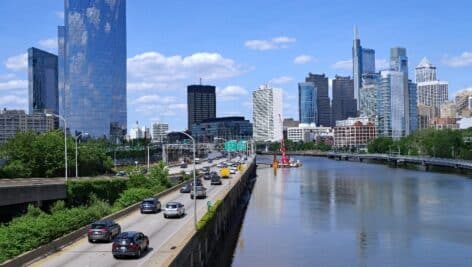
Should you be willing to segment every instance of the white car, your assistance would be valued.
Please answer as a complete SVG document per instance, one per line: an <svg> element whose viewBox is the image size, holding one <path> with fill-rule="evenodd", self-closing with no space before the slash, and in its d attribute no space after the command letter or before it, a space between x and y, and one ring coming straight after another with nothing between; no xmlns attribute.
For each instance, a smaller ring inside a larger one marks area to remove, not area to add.
<svg viewBox="0 0 472 267"><path fill-rule="evenodd" d="M231 167L230 170L230 174L236 174L237 170L237 168L235 167Z"/></svg>
<svg viewBox="0 0 472 267"><path fill-rule="evenodd" d="M185 208L183 204L179 202L168 202L165 207L164 212L164 218L173 217L179 217L179 218L185 215Z"/></svg>

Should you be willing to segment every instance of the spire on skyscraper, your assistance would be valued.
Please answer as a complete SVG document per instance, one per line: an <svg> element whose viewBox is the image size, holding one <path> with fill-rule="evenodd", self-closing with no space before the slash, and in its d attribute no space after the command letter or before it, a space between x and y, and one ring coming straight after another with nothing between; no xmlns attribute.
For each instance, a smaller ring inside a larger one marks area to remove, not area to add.
<svg viewBox="0 0 472 267"><path fill-rule="evenodd" d="M354 40L358 40L359 38L358 28L356 24L354 27Z"/></svg>

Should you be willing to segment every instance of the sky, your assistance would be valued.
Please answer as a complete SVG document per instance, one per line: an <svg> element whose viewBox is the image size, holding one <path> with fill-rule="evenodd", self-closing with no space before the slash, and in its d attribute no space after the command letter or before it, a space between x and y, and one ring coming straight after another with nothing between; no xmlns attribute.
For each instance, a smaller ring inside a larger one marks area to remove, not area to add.
<svg viewBox="0 0 472 267"><path fill-rule="evenodd" d="M302 82L309 72L324 73L333 79L335 75L352 75L352 54L353 25L358 25L362 47L376 49L377 69L386 68L391 47L399 46L407 48L410 76L414 76L414 68L423 57L428 57L438 70L438 79L449 81L449 98L453 99L455 92L472 85L472 23L470 19L471 1L456 1L452 4L446 1L346 1L335 0L319 1L244 0L234 1L172 1L136 0L127 2L127 80L128 130L138 121L140 125L150 126L155 121L167 122L172 130L184 130L187 124L186 101L186 85L202 83L217 86L217 116L243 115L252 120L251 92L264 83L284 90L284 117L298 118L297 82ZM28 83L26 50L30 47L37 47L57 54L57 25L64 25L63 0L0 0L0 108L28 110Z"/></svg>

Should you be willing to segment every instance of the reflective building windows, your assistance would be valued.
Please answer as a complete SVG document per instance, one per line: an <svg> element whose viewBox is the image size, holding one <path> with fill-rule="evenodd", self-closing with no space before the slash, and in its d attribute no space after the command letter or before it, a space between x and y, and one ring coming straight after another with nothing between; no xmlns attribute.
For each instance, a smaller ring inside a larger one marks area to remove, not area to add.
<svg viewBox="0 0 472 267"><path fill-rule="evenodd" d="M58 93L58 57L55 55L33 47L28 49L28 82L29 104L29 113L40 112L47 110L56 114L59 112Z"/></svg>
<svg viewBox="0 0 472 267"><path fill-rule="evenodd" d="M316 123L318 119L317 96L317 89L313 82L307 82L298 84L299 94L299 119L300 123L304 123L308 124L312 123Z"/></svg>

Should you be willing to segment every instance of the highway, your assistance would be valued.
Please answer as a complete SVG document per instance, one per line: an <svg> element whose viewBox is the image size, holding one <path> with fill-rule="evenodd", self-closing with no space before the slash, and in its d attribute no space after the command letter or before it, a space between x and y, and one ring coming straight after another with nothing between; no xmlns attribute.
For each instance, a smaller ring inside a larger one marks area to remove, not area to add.
<svg viewBox="0 0 472 267"><path fill-rule="evenodd" d="M112 243L98 243L92 244L88 242L87 237L82 238L58 252L48 256L32 264L32 266L60 267L67 266L85 267L90 266L144 266L149 259L160 250L161 246L172 238L186 227L193 227L194 200L190 199L190 195L181 193L177 191L164 196L160 200L163 206L170 201L178 201L184 204L186 209L186 214L183 218L169 219L164 219L162 212L155 214L140 214L139 210L115 221L121 225L122 231L140 231L149 237L150 243L150 250L139 259L114 259L111 252ZM203 180L203 184L207 189L207 198L197 200L197 207L198 219L207 211L207 201L215 202L217 198L221 198L222 194L231 187L231 182L235 177L228 179L222 179L223 184L214 186L210 185L210 181ZM217 170L214 166L211 170ZM239 177L239 173L235 174ZM189 229L185 229L187 233Z"/></svg>

